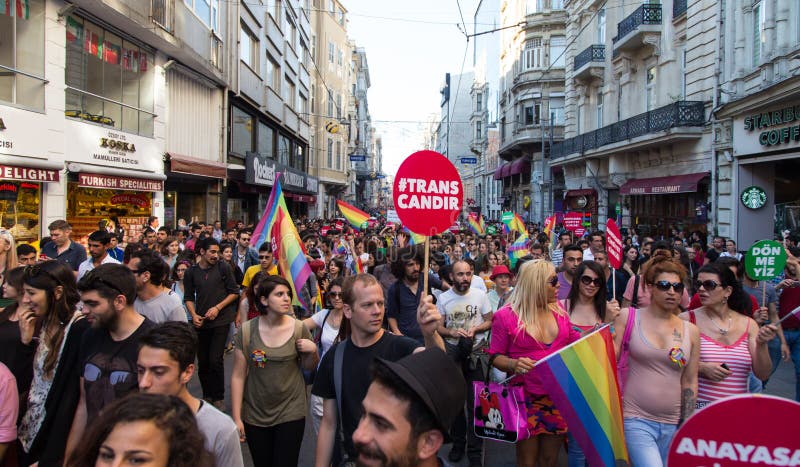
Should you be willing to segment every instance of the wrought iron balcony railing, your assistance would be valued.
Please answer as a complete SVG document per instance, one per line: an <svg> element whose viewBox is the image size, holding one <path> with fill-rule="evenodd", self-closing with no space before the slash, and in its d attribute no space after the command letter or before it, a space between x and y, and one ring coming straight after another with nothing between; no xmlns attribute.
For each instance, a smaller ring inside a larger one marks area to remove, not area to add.
<svg viewBox="0 0 800 467"><path fill-rule="evenodd" d="M589 62L605 62L605 45L591 45L576 56L574 60L574 70L578 70Z"/></svg>
<svg viewBox="0 0 800 467"><path fill-rule="evenodd" d="M617 24L618 32L616 37L611 40L615 43L629 33L635 30L642 25L658 25L662 24L662 5L658 4L643 4L630 15Z"/></svg>
<svg viewBox="0 0 800 467"><path fill-rule="evenodd" d="M688 6L688 0L673 0L673 19L677 18L686 13Z"/></svg>

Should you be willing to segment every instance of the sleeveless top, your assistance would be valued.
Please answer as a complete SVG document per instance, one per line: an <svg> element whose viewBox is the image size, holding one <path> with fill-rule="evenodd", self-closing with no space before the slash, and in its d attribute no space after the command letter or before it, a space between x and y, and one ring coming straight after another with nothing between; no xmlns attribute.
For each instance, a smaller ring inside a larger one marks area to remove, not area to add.
<svg viewBox="0 0 800 467"><path fill-rule="evenodd" d="M750 323L748 322L747 328L737 341L728 346L718 342L705 334L700 333L700 361L711 363L725 363L731 373L728 377L718 382L711 381L700 374L698 380L698 389L697 408L699 409L711 402L727 396L743 394L748 392L748 380L752 367L752 360L749 348L748 336ZM696 324L696 316L694 312L689 311L690 322Z"/></svg>
<svg viewBox="0 0 800 467"><path fill-rule="evenodd" d="M596 325L581 325L574 323L570 319L570 322L572 329L580 333L594 330L598 326ZM558 302L562 309L571 317L571 314L569 308L569 299L565 299L563 300L559 300ZM598 320L598 324L601 322Z"/></svg>
<svg viewBox="0 0 800 467"><path fill-rule="evenodd" d="M684 369L670 359L670 348L658 349L647 341L641 327L641 314L637 309L635 326L630 339L630 357L629 371L625 386L625 392L623 400L623 412L625 418L639 418L665 424L677 424L680 417L681 389L681 376ZM680 346L688 360L693 351L685 320L682 324L682 340Z"/></svg>

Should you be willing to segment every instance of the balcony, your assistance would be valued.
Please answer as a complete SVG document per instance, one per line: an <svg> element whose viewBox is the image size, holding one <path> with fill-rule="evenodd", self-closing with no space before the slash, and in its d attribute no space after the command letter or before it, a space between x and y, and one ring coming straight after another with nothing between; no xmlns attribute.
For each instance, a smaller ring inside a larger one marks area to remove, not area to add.
<svg viewBox="0 0 800 467"><path fill-rule="evenodd" d="M591 45L576 56L574 60L574 68L573 79L584 81L589 81L593 78L602 78L605 67L605 45Z"/></svg>
<svg viewBox="0 0 800 467"><path fill-rule="evenodd" d="M673 20L677 19L686 14L688 6L688 0L673 0Z"/></svg>
<svg viewBox="0 0 800 467"><path fill-rule="evenodd" d="M660 39L662 20L662 5L658 4L643 4L617 25L618 31L617 36L612 39L615 57L619 52L635 50L646 44L657 46Z"/></svg>
<svg viewBox="0 0 800 467"><path fill-rule="evenodd" d="M705 123L705 116L704 101L678 101L668 105L595 130L567 139L560 143L553 144L551 159L555 159L578 153L583 153L601 148L605 146L633 139L642 136L680 127L702 127Z"/></svg>

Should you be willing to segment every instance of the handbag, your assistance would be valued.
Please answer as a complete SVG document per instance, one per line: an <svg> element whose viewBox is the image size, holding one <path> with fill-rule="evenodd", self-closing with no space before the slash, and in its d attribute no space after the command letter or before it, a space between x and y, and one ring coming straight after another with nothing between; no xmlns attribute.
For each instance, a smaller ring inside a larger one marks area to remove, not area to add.
<svg viewBox="0 0 800 467"><path fill-rule="evenodd" d="M522 440L528 439L531 435L528 425L523 386L517 385L512 385L507 382L512 378L508 378L501 383L491 382L489 376L491 372L487 371L485 381L473 381L474 431L478 437L510 443L515 443ZM492 355L489 360L489 368L497 355Z"/></svg>
<svg viewBox="0 0 800 467"><path fill-rule="evenodd" d="M624 395L624 386L628 375L630 358L630 340L635 322L636 308L632 307L629 307L629 312L620 348L620 354L617 363L617 368L618 382L621 395Z"/></svg>

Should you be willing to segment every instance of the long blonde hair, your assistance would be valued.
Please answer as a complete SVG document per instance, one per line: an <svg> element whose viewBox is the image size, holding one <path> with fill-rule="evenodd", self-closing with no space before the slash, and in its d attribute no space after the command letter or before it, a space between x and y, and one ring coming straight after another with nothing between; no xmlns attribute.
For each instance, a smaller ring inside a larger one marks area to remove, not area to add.
<svg viewBox="0 0 800 467"><path fill-rule="evenodd" d="M548 312L564 313L556 302L550 302L550 294L548 280L555 272L555 268L551 262L539 259L526 262L522 265L514 288L508 302L519 318L519 327L524 329L532 336L541 333L540 314Z"/></svg>
<svg viewBox="0 0 800 467"><path fill-rule="evenodd" d="M9 245L9 249L6 254L6 259L5 263L4 273L9 271L13 269L18 266L18 259L16 250L16 246L14 238L10 231L0 227L0 239L4 240Z"/></svg>

